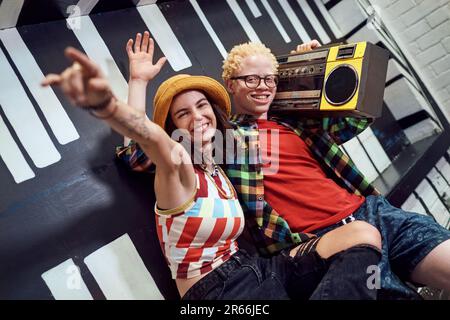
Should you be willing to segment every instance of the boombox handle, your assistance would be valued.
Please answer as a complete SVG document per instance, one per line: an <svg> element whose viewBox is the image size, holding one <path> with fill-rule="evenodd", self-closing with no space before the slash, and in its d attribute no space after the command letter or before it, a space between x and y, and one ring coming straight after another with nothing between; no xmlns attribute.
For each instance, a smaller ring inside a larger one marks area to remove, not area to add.
<svg viewBox="0 0 450 320"><path fill-rule="evenodd" d="M316 52L324 50L326 50L331 47L344 45L348 43L346 43L342 41L339 41L331 43L325 45L318 47L320 48L314 49L308 52ZM276 58L277 60L289 57L289 56L298 55L298 53L294 53L296 54L288 54L276 56Z"/></svg>

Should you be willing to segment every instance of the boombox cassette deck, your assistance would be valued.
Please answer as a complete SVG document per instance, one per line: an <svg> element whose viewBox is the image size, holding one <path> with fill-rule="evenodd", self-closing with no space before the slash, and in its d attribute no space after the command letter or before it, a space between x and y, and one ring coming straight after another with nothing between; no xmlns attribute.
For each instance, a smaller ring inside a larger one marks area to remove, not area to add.
<svg viewBox="0 0 450 320"><path fill-rule="evenodd" d="M270 110L271 114L284 113L292 114L292 112L317 116L345 116L368 117L379 117L381 113L389 53L388 51L369 42L358 42L358 43L320 47L312 51L299 54L293 54L277 57L279 65L279 80L277 92Z"/></svg>

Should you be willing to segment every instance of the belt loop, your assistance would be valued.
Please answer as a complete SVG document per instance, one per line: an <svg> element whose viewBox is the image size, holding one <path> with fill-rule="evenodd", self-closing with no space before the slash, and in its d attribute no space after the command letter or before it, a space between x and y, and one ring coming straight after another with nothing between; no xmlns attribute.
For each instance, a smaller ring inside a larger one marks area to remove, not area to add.
<svg viewBox="0 0 450 320"><path fill-rule="evenodd" d="M228 279L230 272L232 272L238 266L239 268L242 264L241 257L240 257L236 254L234 254L225 262L220 266L212 272L216 272L219 277L224 281Z"/></svg>
<svg viewBox="0 0 450 320"><path fill-rule="evenodd" d="M350 215L347 217L341 220L341 222L343 225L347 224L356 220L354 216L353 215L352 213L351 215Z"/></svg>
<svg viewBox="0 0 450 320"><path fill-rule="evenodd" d="M220 265L218 268L214 270L222 281L226 281L228 277L227 273L225 273L225 272L221 270Z"/></svg>
<svg viewBox="0 0 450 320"><path fill-rule="evenodd" d="M242 265L241 257L237 255L237 253L233 255L232 258L236 261L239 266L243 266Z"/></svg>

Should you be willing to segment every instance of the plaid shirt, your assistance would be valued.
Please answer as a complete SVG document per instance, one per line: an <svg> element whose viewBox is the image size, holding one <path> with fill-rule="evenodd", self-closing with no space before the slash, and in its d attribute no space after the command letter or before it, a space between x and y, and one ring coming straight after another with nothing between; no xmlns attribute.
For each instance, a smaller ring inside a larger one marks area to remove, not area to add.
<svg viewBox="0 0 450 320"><path fill-rule="evenodd" d="M241 204L246 216L246 222L257 247L262 255L271 255L283 249L308 240L315 235L292 231L287 221L282 218L264 199L264 191L262 165L262 159L259 146L259 132L255 119L248 115L235 115L230 120L234 130L237 146L233 161L227 160L226 172L229 178L237 190ZM349 158L340 149L338 145L344 143L360 133L371 123L371 119L340 118L304 119L300 121L287 120L273 117L269 120L274 120L294 131L308 146L316 157L327 176L333 179L339 185L351 192L360 195L366 196L379 193L365 178ZM117 156L127 163L134 171L146 171L150 169L150 161L136 143L132 142L126 147L117 147L116 152Z"/></svg>
<svg viewBox="0 0 450 320"><path fill-rule="evenodd" d="M275 253L283 249L310 239L314 235L291 231L287 221L264 200L264 191L262 165L262 159L259 146L259 132L255 119L248 115L234 115L230 120L235 132L241 152L236 152L235 161L231 164L227 163L227 174L238 192L242 206L246 215L249 229L261 254L266 255ZM342 152L338 146L354 137L368 127L370 119L340 118L306 119L299 121L288 120L271 117L271 119L291 129L306 143L318 160L327 176L333 179L341 186L353 193L365 196L378 193L374 187L366 180L347 155Z"/></svg>

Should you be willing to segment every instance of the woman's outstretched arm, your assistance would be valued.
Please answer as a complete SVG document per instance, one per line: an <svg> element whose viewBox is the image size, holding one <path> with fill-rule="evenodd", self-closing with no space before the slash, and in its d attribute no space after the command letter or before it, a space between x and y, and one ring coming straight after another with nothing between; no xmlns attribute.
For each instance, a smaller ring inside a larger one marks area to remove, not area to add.
<svg viewBox="0 0 450 320"><path fill-rule="evenodd" d="M65 52L66 56L74 62L72 66L68 68L60 74L49 74L43 81L42 85L58 85L69 98L72 103L82 108L90 110L93 115L104 120L116 131L125 136L129 137L139 143L146 154L148 154L156 165L165 171L172 170L188 159L189 157L184 149L169 137L163 129L149 120L145 114L116 99L113 94L107 81L104 77L99 67L93 62L83 53L73 48L67 48Z"/></svg>

